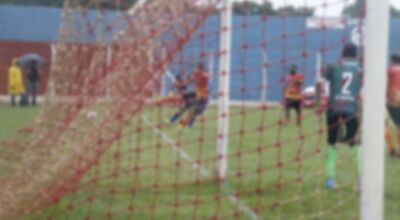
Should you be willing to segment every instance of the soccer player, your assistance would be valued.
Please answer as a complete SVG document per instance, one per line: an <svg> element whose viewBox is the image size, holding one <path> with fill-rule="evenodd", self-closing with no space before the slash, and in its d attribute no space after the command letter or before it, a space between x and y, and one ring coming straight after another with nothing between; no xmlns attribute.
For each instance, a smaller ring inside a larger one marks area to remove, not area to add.
<svg viewBox="0 0 400 220"><path fill-rule="evenodd" d="M304 78L303 74L299 73L298 73L296 65L292 65L289 75L287 76L285 80L284 95L285 114L285 118L287 122L290 120L290 110L293 109L296 111L296 123L299 127L301 124L302 118L301 114L302 102L302 92L301 92L304 79Z"/></svg>
<svg viewBox="0 0 400 220"><path fill-rule="evenodd" d="M195 121L196 117L200 116L205 110L206 109L208 104L209 82L209 78L208 74L205 70L203 63L199 63L190 80L194 84L196 97L195 102L190 112L187 121L183 124L192 127L192 126Z"/></svg>
<svg viewBox="0 0 400 220"><path fill-rule="evenodd" d="M360 169L361 153L360 147L355 140L359 125L358 111L359 109L359 98L361 86L361 68L357 60L357 47L353 44L348 43L342 48L341 57L341 61L337 64L328 67L324 74L324 77L330 85L330 90L328 104L326 111L327 126L328 134L328 143L329 145L326 157L326 173L327 177L326 182L326 186L329 190L335 187L336 146L338 142L344 141L346 143L352 148L358 171ZM342 122L346 128L346 133L342 140L339 134L340 127Z"/></svg>
<svg viewBox="0 0 400 220"><path fill-rule="evenodd" d="M400 144L400 54L391 54L391 64L388 70L388 76L387 99L387 106L388 112L397 129L397 137ZM396 151L390 130L390 129L387 125L385 135L386 139L389 149L391 155L396 156L399 152Z"/></svg>
<svg viewBox="0 0 400 220"><path fill-rule="evenodd" d="M184 73L182 72L176 77L176 81L174 82L174 86L177 92L177 97L179 97L179 108L177 112L170 118L170 122L173 123L177 121L182 115L194 105L196 97L196 93L192 91L187 91L189 82L188 81L184 79Z"/></svg>

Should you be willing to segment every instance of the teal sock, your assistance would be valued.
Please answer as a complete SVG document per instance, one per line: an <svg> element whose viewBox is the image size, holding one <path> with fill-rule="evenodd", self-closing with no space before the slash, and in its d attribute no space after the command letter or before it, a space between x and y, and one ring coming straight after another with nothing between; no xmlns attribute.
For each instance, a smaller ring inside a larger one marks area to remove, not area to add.
<svg viewBox="0 0 400 220"><path fill-rule="evenodd" d="M362 157L361 153L362 155L361 147L358 145L356 145L352 147L353 155L353 160L356 166L358 174L360 175L361 173Z"/></svg>
<svg viewBox="0 0 400 220"><path fill-rule="evenodd" d="M333 146L329 146L328 151L327 149L326 162L326 174L328 178L334 178L335 176L336 158L336 148Z"/></svg>

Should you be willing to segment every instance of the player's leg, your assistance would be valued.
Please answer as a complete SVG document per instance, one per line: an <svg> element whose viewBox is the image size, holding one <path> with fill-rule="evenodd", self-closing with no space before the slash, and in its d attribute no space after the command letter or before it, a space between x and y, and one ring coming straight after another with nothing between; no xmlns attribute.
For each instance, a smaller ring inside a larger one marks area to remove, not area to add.
<svg viewBox="0 0 400 220"><path fill-rule="evenodd" d="M179 119L180 119L183 114L190 109L191 105L189 104L184 104L184 105L180 107L178 111L172 115L170 119L170 123L174 123Z"/></svg>
<svg viewBox="0 0 400 220"><path fill-rule="evenodd" d="M181 102L183 102L179 109L176 113L171 116L170 121L171 123L175 123L182 115L194 105L195 94L193 93L186 93L188 94L184 94L182 99L183 101Z"/></svg>
<svg viewBox="0 0 400 220"><path fill-rule="evenodd" d="M16 98L14 94L11 94L10 96L11 100L11 104L12 106L16 106Z"/></svg>
<svg viewBox="0 0 400 220"><path fill-rule="evenodd" d="M336 156L336 143L338 138L339 122L339 115L329 110L328 111L326 116L328 135L327 134L328 149L326 155L326 160L325 164L326 174L327 179L326 182L326 187L330 189L335 187L335 180Z"/></svg>
<svg viewBox="0 0 400 220"><path fill-rule="evenodd" d="M388 150L391 156L396 156L397 154L394 143L393 138L392 132L390 126L388 125L386 125L385 130L385 138Z"/></svg>
<svg viewBox="0 0 400 220"><path fill-rule="evenodd" d="M291 100L287 99L286 98L284 102L285 112L285 121L286 123L289 122L290 118L290 114L291 104L292 106Z"/></svg>
<svg viewBox="0 0 400 220"><path fill-rule="evenodd" d="M203 99L198 100L195 107L192 112L191 116L188 121L188 126L191 127L192 127L197 117L203 114L203 113L207 107L208 103L208 99L207 98L203 98Z"/></svg>
<svg viewBox="0 0 400 220"><path fill-rule="evenodd" d="M361 148L356 139L357 134L359 126L359 120L357 115L355 114L349 114L344 117L346 128L346 133L345 140L349 145L352 149L353 153L353 159L356 165L359 175L361 171Z"/></svg>
<svg viewBox="0 0 400 220"><path fill-rule="evenodd" d="M294 108L296 112L296 122L297 126L300 126L302 122L302 110L301 101L299 100L294 103Z"/></svg>
<svg viewBox="0 0 400 220"><path fill-rule="evenodd" d="M397 153L400 153L400 107L398 107L388 106L388 111L392 120L394 123L396 127L397 131L397 138L399 146Z"/></svg>
<svg viewBox="0 0 400 220"><path fill-rule="evenodd" d="M180 107L182 108L179 108L179 110L171 116L170 121L171 123L175 123L183 114L186 110L188 108L184 107Z"/></svg>

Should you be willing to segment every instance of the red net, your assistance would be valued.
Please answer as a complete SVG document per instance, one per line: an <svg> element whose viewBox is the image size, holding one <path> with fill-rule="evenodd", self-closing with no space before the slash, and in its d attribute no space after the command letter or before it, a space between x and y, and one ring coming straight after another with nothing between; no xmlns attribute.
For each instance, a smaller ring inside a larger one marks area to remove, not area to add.
<svg viewBox="0 0 400 220"><path fill-rule="evenodd" d="M287 7L277 10L270 4L279 2L264 1L256 8L251 0L233 6L232 27L222 25L219 13L228 9L218 1L170 0L139 1L127 11L109 11L104 9L100 1L85 3L78 1L66 1L59 41L53 59L48 92L40 114L35 123L21 130L18 135L2 142L0 146L0 185L0 219L81 219L85 220L106 219L352 219L358 216L357 172L348 149L343 148L338 154L337 175L338 186L335 191L325 190L325 168L326 134L325 116L312 108L318 100L313 88L327 64L338 62L341 48L346 42L353 40L359 42L362 22L356 18L325 18L337 8L348 6L348 1L321 1L316 5L303 1L298 9ZM290 118L286 118L281 100L286 92L287 76L293 65L297 65L297 73L302 73L303 83L299 88L303 101L302 117L297 119L292 111ZM230 93L226 95L219 85L226 75L221 69L221 58L229 55L232 60L230 72ZM232 48L221 49L221 32L232 31ZM224 117L230 122L228 134L218 133L217 126ZM229 95L229 112L218 113L221 107L219 100ZM220 139L228 140L226 156L216 149ZM188 93L196 93L196 99L180 95L178 85L183 85ZM227 174L221 177L220 163L227 161ZM123 1L110 1L118 8L128 8ZM312 11L309 7L313 6L320 18L307 17ZM199 99L202 88L206 99Z"/></svg>

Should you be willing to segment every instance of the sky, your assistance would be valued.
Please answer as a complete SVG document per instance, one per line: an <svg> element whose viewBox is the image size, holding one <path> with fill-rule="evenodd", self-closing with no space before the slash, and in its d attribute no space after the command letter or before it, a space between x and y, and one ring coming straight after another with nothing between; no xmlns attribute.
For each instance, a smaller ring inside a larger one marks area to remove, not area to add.
<svg viewBox="0 0 400 220"><path fill-rule="evenodd" d="M316 7L316 16L322 16L335 17L340 15L344 7L355 2L355 0L268 0L268 1L273 3L274 7L278 8L281 7L288 5L292 5L297 7L301 6ZM390 0L391 4L395 7L399 9L400 9L400 0ZM267 0L248 0L246 1L251 1L259 3L266 1ZM240 2L245 1L247 0L235 0L233 1ZM325 11L323 5L323 4L326 3L327 5Z"/></svg>

